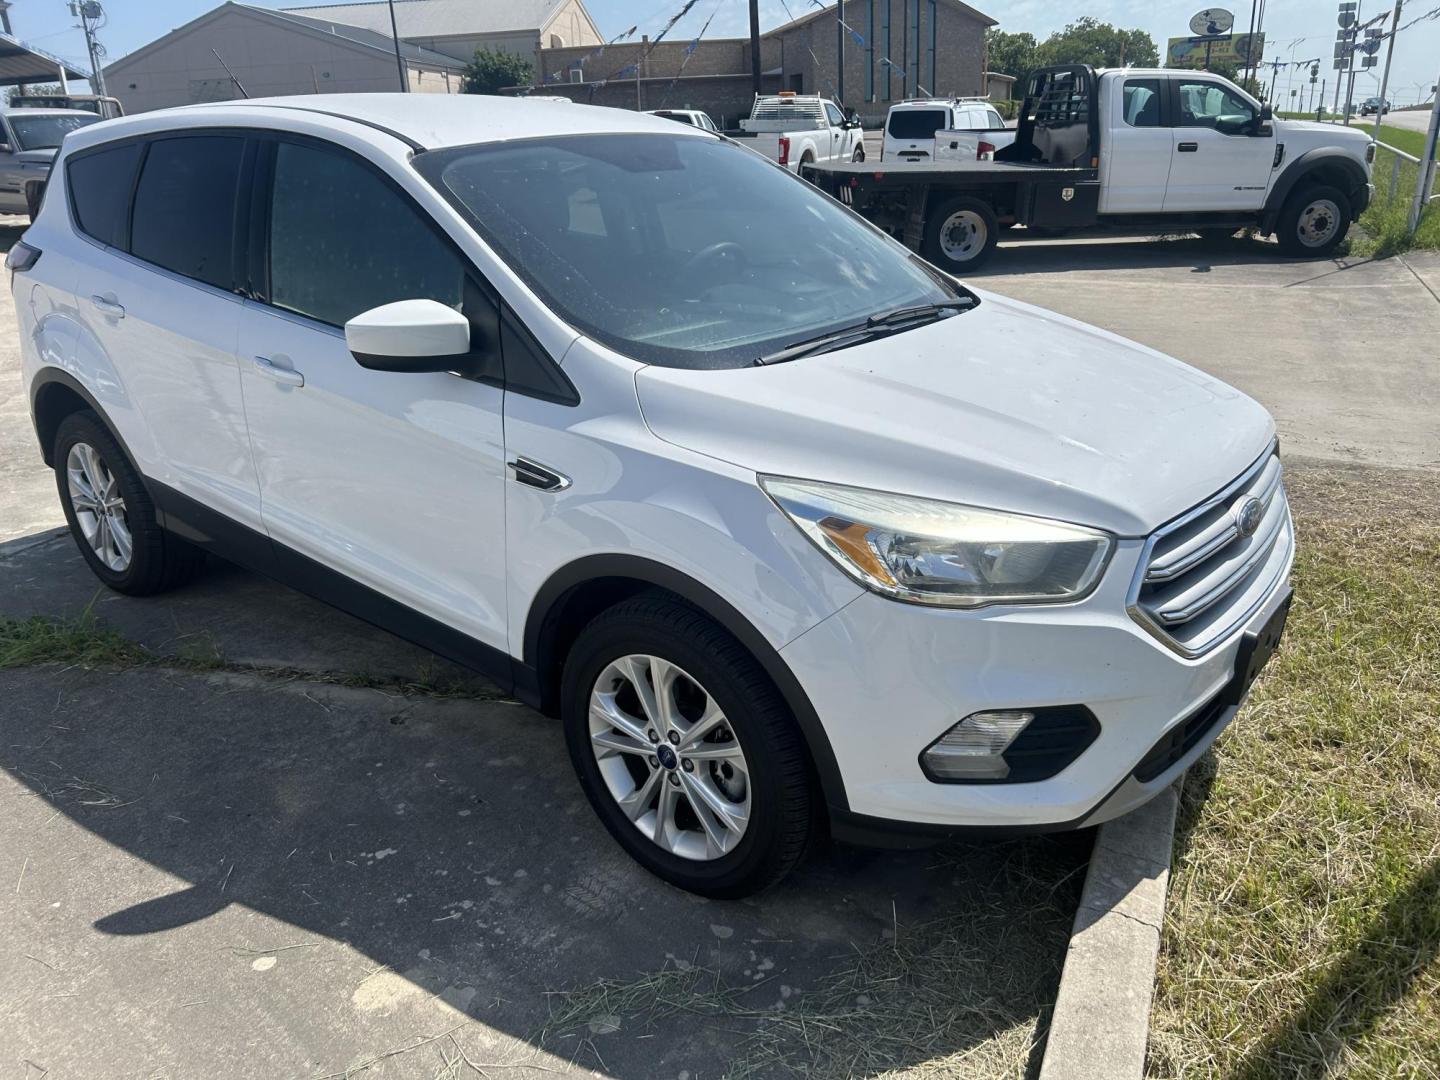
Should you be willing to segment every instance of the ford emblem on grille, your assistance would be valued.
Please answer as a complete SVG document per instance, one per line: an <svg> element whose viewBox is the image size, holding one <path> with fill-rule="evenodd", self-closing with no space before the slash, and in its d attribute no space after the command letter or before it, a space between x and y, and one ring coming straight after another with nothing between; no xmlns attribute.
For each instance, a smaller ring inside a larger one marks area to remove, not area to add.
<svg viewBox="0 0 1440 1080"><path fill-rule="evenodd" d="M1235 513L1235 526L1239 537L1244 538L1253 535L1258 528L1264 515L1264 506L1260 499L1251 496L1242 500L1236 508Z"/></svg>

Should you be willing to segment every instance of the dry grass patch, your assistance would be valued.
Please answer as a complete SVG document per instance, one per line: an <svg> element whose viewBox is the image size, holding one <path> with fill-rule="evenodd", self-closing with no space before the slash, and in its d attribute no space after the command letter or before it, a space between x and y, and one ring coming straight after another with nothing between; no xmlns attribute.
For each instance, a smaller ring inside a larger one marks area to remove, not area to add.
<svg viewBox="0 0 1440 1080"><path fill-rule="evenodd" d="M950 916L914 926L899 920L894 933L836 957L830 973L777 1008L769 1005L784 974L766 983L730 982L716 969L683 964L627 981L608 980L552 996L551 1022L531 1043L590 1065L585 1039L600 1033L610 1038L665 1038L704 1025L720 1039L716 1075L735 1080L763 1076L1017 1079L1033 1074L1079 891L1086 846L1074 838L1032 838L991 846L981 861L989 862L998 846L1006 856L983 894L996 898L982 907L967 899ZM956 844L932 853L940 868L973 866L978 845Z"/></svg>
<svg viewBox="0 0 1440 1080"><path fill-rule="evenodd" d="M1148 1068L1154 1077L1297 1078L1440 1078L1440 481L1433 474L1300 465L1289 472L1300 546L1295 572L1296 597L1285 641L1239 720L1186 783L1161 959Z"/></svg>

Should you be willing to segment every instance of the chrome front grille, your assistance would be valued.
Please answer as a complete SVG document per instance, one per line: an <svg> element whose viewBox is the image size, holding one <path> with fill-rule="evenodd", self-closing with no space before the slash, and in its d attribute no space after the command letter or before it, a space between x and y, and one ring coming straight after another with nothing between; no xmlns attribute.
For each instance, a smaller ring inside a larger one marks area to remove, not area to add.
<svg viewBox="0 0 1440 1080"><path fill-rule="evenodd" d="M1149 539L1130 596L1130 611L1133 617L1167 645L1186 656L1199 656L1224 640L1265 602L1288 567L1293 548L1293 535L1277 448L1273 447L1234 482L1198 506L1158 530Z"/></svg>

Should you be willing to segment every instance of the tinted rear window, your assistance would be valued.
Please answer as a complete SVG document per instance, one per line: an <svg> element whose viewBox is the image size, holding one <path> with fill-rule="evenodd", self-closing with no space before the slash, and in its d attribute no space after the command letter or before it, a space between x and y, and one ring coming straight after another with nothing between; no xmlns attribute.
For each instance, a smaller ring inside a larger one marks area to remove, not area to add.
<svg viewBox="0 0 1440 1080"><path fill-rule="evenodd" d="M892 111L889 115L887 131L890 136L897 139L912 140L932 140L937 130L945 125L947 117L946 111L941 109L909 109Z"/></svg>
<svg viewBox="0 0 1440 1080"><path fill-rule="evenodd" d="M196 136L160 140L151 144L143 165L134 203L130 251L137 257L180 274L222 288L231 288L235 201L244 139L226 136Z"/></svg>
<svg viewBox="0 0 1440 1080"><path fill-rule="evenodd" d="M81 231L103 244L123 248L130 195L142 147L141 143L132 143L88 154L70 160L67 169L68 186L77 224Z"/></svg>

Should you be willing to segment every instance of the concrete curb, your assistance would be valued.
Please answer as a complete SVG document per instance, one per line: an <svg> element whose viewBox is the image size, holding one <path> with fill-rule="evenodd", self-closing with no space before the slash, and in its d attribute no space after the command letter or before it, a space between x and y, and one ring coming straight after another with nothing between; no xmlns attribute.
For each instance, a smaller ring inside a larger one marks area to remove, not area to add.
<svg viewBox="0 0 1440 1080"><path fill-rule="evenodd" d="M1099 828L1068 950L1038 1080L1138 1080L1143 1074L1151 1004L1168 881L1181 779L1145 806Z"/></svg>

